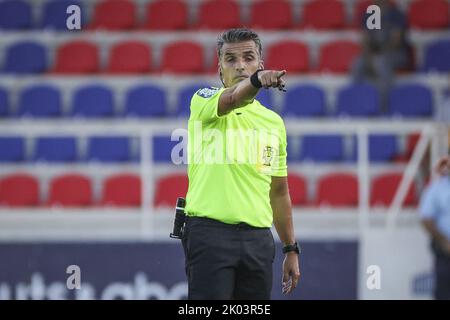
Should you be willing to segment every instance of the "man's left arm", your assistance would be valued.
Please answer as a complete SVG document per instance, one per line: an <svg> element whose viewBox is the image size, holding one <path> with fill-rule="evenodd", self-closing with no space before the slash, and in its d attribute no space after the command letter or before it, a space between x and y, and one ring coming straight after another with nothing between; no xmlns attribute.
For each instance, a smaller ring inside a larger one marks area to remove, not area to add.
<svg viewBox="0 0 450 320"><path fill-rule="evenodd" d="M288 189L287 177L272 176L270 195L270 200L273 213L275 227L283 246L295 243L295 238L292 217L292 213L291 202ZM288 294L296 287L300 277L299 261L297 253L293 251L286 253L283 263L283 276L282 280L283 286L283 293Z"/></svg>

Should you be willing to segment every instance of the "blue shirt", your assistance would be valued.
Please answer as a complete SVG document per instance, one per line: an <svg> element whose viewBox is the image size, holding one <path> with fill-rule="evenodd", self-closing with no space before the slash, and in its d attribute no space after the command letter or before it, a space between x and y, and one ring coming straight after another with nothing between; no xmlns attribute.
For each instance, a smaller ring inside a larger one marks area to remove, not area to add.
<svg viewBox="0 0 450 320"><path fill-rule="evenodd" d="M446 176L437 179L426 188L421 198L420 205L420 214L422 218L430 219L434 220L439 231L442 232L450 241L450 177Z"/></svg>

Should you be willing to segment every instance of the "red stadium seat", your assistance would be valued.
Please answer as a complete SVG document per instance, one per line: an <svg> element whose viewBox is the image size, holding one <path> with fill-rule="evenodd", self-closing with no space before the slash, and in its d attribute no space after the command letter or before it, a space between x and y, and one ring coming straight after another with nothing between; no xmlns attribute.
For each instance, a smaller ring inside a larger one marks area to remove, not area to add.
<svg viewBox="0 0 450 320"><path fill-rule="evenodd" d="M300 175L292 173L288 173L288 182L289 192L291 200L291 202L293 206L304 205L307 203L307 188L306 181L304 177Z"/></svg>
<svg viewBox="0 0 450 320"><path fill-rule="evenodd" d="M364 16L368 7L373 4L374 4L374 0L358 0L360 1L356 1L353 8L353 12L352 27L357 28L361 28L363 21Z"/></svg>
<svg viewBox="0 0 450 320"><path fill-rule="evenodd" d="M166 46L163 51L163 55L162 59L161 70L162 72L177 73L200 73L204 70L204 66L203 49L199 44L193 42L185 41L181 41L179 42L175 42Z"/></svg>
<svg viewBox="0 0 450 320"><path fill-rule="evenodd" d="M177 197L185 197L188 189L188 177L184 174L173 174L160 178L157 182L154 202L156 207L166 206L169 207L173 207L176 203Z"/></svg>
<svg viewBox="0 0 450 320"><path fill-rule="evenodd" d="M132 1L124 0L104 0L95 6L92 23L89 28L92 29L123 30L127 30L132 29L136 26L136 9L135 5Z"/></svg>
<svg viewBox="0 0 450 320"><path fill-rule="evenodd" d="M198 27L206 29L219 30L233 28L240 26L240 9L239 5L236 1L232 0L211 0L200 3L198 22Z"/></svg>
<svg viewBox="0 0 450 320"><path fill-rule="evenodd" d="M292 28L293 24L293 17L291 5L290 1L280 0L262 0L253 2L251 8L250 19L252 28L259 29L287 29Z"/></svg>
<svg viewBox="0 0 450 320"><path fill-rule="evenodd" d="M320 54L319 71L325 72L338 73L345 73L349 72L354 61L358 56L361 50L360 46L356 43L350 41L343 40L339 41L336 41L324 44L320 49Z"/></svg>
<svg viewBox="0 0 450 320"><path fill-rule="evenodd" d="M331 173L333 174L328 174L320 178L317 183L316 200L316 205L326 205L335 207L348 206L357 206L358 202L358 183L357 179L353 174L345 173Z"/></svg>
<svg viewBox="0 0 450 320"><path fill-rule="evenodd" d="M137 207L141 205L141 180L139 176L134 174L119 174L107 178L103 184L103 192L102 197L101 204L105 206L132 207Z"/></svg>
<svg viewBox="0 0 450 320"><path fill-rule="evenodd" d="M188 26L188 10L185 2L178 0L157 0L149 3L146 8L146 16L145 21L143 26L145 29L162 30L175 30L186 29Z"/></svg>
<svg viewBox="0 0 450 320"><path fill-rule="evenodd" d="M65 174L51 180L50 184L48 205L71 207L81 207L90 206L92 203L92 192L91 181L86 176L78 174Z"/></svg>
<svg viewBox="0 0 450 320"><path fill-rule="evenodd" d="M115 45L110 52L109 64L107 70L108 73L147 73L151 71L152 60L151 53L151 48L146 43L135 41L131 41L127 42L123 42Z"/></svg>
<svg viewBox="0 0 450 320"><path fill-rule="evenodd" d="M390 206L403 175L396 173L387 173L376 177L372 180L371 187L370 206ZM413 206L417 204L417 194L415 185L413 180L403 203L404 206Z"/></svg>
<svg viewBox="0 0 450 320"><path fill-rule="evenodd" d="M309 67L309 59L308 50L307 46L303 43L296 41L290 41L286 40L272 45L268 48L267 55L265 61L269 69L281 70L286 69L288 73L295 73L304 72L308 71Z"/></svg>
<svg viewBox="0 0 450 320"><path fill-rule="evenodd" d="M20 207L35 206L39 205L39 187L38 182L36 178L30 175L26 174L12 174L5 177L0 180L0 206Z"/></svg>
<svg viewBox="0 0 450 320"><path fill-rule="evenodd" d="M444 29L448 28L450 19L449 10L450 12L450 5L448 1L442 0L416 0L410 4L408 14L409 22L411 27L421 29Z"/></svg>
<svg viewBox="0 0 450 320"><path fill-rule="evenodd" d="M80 40L66 43L58 48L56 55L56 63L53 71L56 73L85 74L98 72L99 68L99 61L98 48L90 42Z"/></svg>
<svg viewBox="0 0 450 320"><path fill-rule="evenodd" d="M337 0L313 0L306 3L303 7L303 17L301 25L302 27L316 29L342 29L345 25L345 18L344 7L342 2Z"/></svg>

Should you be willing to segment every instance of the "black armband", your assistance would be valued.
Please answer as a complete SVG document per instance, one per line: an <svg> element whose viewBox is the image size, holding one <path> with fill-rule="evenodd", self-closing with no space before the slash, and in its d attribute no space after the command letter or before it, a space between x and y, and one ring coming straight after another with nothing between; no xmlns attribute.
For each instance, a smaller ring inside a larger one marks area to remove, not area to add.
<svg viewBox="0 0 450 320"><path fill-rule="evenodd" d="M262 84L258 78L258 73L264 69L258 69L256 72L251 75L250 80L252 85L256 88L262 88Z"/></svg>

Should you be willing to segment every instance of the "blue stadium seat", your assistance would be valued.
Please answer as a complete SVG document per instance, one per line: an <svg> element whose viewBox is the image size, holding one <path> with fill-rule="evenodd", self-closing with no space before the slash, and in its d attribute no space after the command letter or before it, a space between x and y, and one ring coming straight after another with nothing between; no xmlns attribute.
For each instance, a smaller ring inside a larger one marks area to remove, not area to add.
<svg viewBox="0 0 450 320"><path fill-rule="evenodd" d="M5 58L4 70L6 73L23 74L31 74L42 73L46 71L47 65L46 50L44 46L38 43L28 41L26 42L22 42L16 43L7 48Z"/></svg>
<svg viewBox="0 0 450 320"><path fill-rule="evenodd" d="M303 160L318 162L334 162L343 161L344 159L343 137L339 135L305 135L302 140L302 145L301 150L300 159Z"/></svg>
<svg viewBox="0 0 450 320"><path fill-rule="evenodd" d="M75 117L97 118L104 117L109 117L113 116L114 111L114 107L113 96L112 92L109 88L102 85L89 85L77 89L77 90L74 94L71 114Z"/></svg>
<svg viewBox="0 0 450 320"><path fill-rule="evenodd" d="M394 158L398 153L397 143L397 139L395 135L383 134L379 134L375 135L369 135L369 162L388 162L394 160ZM353 141L353 147L351 157L350 156L351 161L356 161L357 157L357 144L358 146L356 136Z"/></svg>
<svg viewBox="0 0 450 320"><path fill-rule="evenodd" d="M423 67L424 71L446 72L450 72L450 40L438 40L428 45L425 52L424 66Z"/></svg>
<svg viewBox="0 0 450 320"><path fill-rule="evenodd" d="M178 98L177 107L175 111L175 116L182 117L189 117L190 113L190 103L193 96L199 89L212 87L210 86L212 85L205 83L196 83L198 84L189 85L182 88L180 90L177 95Z"/></svg>
<svg viewBox="0 0 450 320"><path fill-rule="evenodd" d="M174 146L180 143L181 139L178 141L171 141L171 136L154 136L153 141L153 161L158 162L172 162L171 154ZM183 153L178 155L183 156Z"/></svg>
<svg viewBox="0 0 450 320"><path fill-rule="evenodd" d="M403 84L395 87L391 90L389 98L390 114L394 116L411 117L427 117L432 116L433 110L432 94L430 89L420 84Z"/></svg>
<svg viewBox="0 0 450 320"><path fill-rule="evenodd" d="M89 138L88 145L87 159L90 161L111 162L123 162L130 161L131 157L130 142L129 138L124 136L96 136Z"/></svg>
<svg viewBox="0 0 450 320"><path fill-rule="evenodd" d="M340 116L350 116L363 117L379 115L380 111L379 100L379 95L376 88L373 85L364 83L354 83L340 90L337 95L336 114Z"/></svg>
<svg viewBox="0 0 450 320"><path fill-rule="evenodd" d="M162 117L166 116L167 112L167 105L165 92L160 88L156 86L152 85L142 85L131 88L128 92L127 91L124 113L126 116L137 117L143 117L147 118L152 117Z"/></svg>
<svg viewBox="0 0 450 320"><path fill-rule="evenodd" d="M0 137L0 162L19 162L25 160L25 154L24 139L21 137Z"/></svg>
<svg viewBox="0 0 450 320"><path fill-rule="evenodd" d="M61 100L60 93L55 87L48 85L35 85L27 88L22 91L19 100L18 115L22 116L43 117L56 117L61 115Z"/></svg>
<svg viewBox="0 0 450 320"><path fill-rule="evenodd" d="M41 137L36 139L35 150L33 158L35 161L58 162L73 162L78 159L76 141L75 137Z"/></svg>
<svg viewBox="0 0 450 320"><path fill-rule="evenodd" d="M29 29L31 26L32 18L31 7L28 2L20 0L8 0L0 2L0 29L11 30L20 30Z"/></svg>
<svg viewBox="0 0 450 320"><path fill-rule="evenodd" d="M272 97L270 89L261 89L258 93L256 97L256 101L257 100L264 106L269 109L273 110L273 104Z"/></svg>
<svg viewBox="0 0 450 320"><path fill-rule="evenodd" d="M282 113L284 116L303 117L317 117L325 115L325 99L323 90L319 87L315 85L309 84L304 84L289 89L286 93L284 104L282 109Z"/></svg>
<svg viewBox="0 0 450 320"><path fill-rule="evenodd" d="M43 6L41 26L44 28L59 30L68 30L66 23L67 19L69 16L66 11L70 5L76 5L80 7L81 15L81 24L84 25L85 18L84 13L83 7L79 1L69 0L49 0Z"/></svg>
<svg viewBox="0 0 450 320"><path fill-rule="evenodd" d="M9 107L8 96L7 91L2 88L0 88L0 117L4 117L8 115L9 113Z"/></svg>

